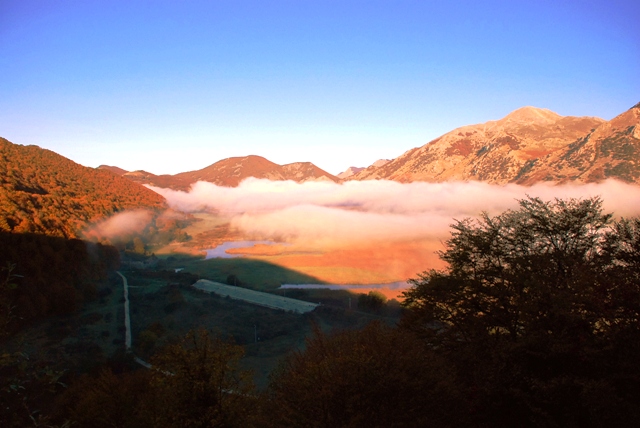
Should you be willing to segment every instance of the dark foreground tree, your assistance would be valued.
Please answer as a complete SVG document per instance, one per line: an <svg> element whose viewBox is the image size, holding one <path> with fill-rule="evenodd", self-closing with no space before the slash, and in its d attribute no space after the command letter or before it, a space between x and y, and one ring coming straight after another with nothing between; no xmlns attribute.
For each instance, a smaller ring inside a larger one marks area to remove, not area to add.
<svg viewBox="0 0 640 428"><path fill-rule="evenodd" d="M387 301L386 296L379 291L375 290L371 290L368 294L360 294L358 298L358 308L365 311L378 312L382 310L385 305Z"/></svg>
<svg viewBox="0 0 640 428"><path fill-rule="evenodd" d="M306 349L290 356L272 378L268 393L268 401L264 406L262 422L265 426L318 427L433 427L462 426L464 419L458 418L461 402L456 393L455 381L443 361L427 349L411 334L374 323L359 331L346 331L328 336L318 331L308 340Z"/></svg>
<svg viewBox="0 0 640 428"><path fill-rule="evenodd" d="M191 331L181 343L167 347L152 360L153 368L151 386L158 398L159 410L154 426L159 427L246 427L251 422L249 417L256 404L255 393L250 372L241 370L238 365L243 353L243 347L227 343L217 337L212 337L206 330Z"/></svg>
<svg viewBox="0 0 640 428"><path fill-rule="evenodd" d="M203 330L188 333L181 342L169 346L158 353L152 360L153 368L117 374L105 369L98 377L84 376L72 386L59 402L56 420L63 422L67 421L75 426L96 428L117 427L157 428L172 427L252 427L257 399L250 377L250 373L239 369L238 363L243 351L240 346L227 343Z"/></svg>
<svg viewBox="0 0 640 428"><path fill-rule="evenodd" d="M520 202L520 209L492 217L484 214L479 221L464 220L454 223L452 235L440 257L450 264L446 270L425 272L412 281L413 288L406 292L405 304L410 310L401 325L417 334L455 366L467 392L470 413L476 425L514 426L634 426L640 419L640 315L640 268L640 225L638 220L612 223L610 214L603 214L599 198L546 203L534 197Z"/></svg>
<svg viewBox="0 0 640 428"><path fill-rule="evenodd" d="M154 392L150 387L150 371L145 369L117 374L105 367L98 376L84 375L75 381L58 401L56 419L61 426L67 425L90 428L150 428L154 427L154 418L158 413L155 402L157 398Z"/></svg>

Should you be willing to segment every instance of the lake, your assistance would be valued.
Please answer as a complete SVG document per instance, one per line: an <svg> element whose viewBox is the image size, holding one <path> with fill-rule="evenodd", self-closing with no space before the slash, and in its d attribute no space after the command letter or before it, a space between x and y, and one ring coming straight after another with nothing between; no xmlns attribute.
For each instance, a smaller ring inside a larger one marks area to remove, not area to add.
<svg viewBox="0 0 640 428"><path fill-rule="evenodd" d="M205 250L206 254L205 260L215 258L230 258L241 257L243 254L232 254L226 252L230 249L246 248L251 247L258 244L267 245L275 245L277 242L269 241L230 241L222 244L212 249Z"/></svg>

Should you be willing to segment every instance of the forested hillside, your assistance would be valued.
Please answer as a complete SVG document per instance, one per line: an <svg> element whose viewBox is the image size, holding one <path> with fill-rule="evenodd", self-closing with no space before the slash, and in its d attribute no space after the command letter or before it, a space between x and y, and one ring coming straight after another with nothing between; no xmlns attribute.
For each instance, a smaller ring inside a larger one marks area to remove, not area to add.
<svg viewBox="0 0 640 428"><path fill-rule="evenodd" d="M27 233L23 234L0 232L0 338L12 332L33 320L47 316L68 314L77 311L85 301L94 299L97 295L98 285L106 279L108 272L117 269L120 261L117 249L111 246L86 242L78 239L68 239Z"/></svg>
<svg viewBox="0 0 640 428"><path fill-rule="evenodd" d="M138 184L120 177L109 171L85 167L53 152L36 146L24 146L14 144L0 137L0 230L21 233L29 232L71 238L78 237L81 230L89 223L126 209L143 208L165 208L165 203L162 197Z"/></svg>

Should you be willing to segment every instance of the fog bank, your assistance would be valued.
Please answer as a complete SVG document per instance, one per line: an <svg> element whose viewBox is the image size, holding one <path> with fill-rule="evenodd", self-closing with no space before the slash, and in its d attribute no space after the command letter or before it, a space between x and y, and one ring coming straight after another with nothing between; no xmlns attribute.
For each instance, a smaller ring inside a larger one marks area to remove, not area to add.
<svg viewBox="0 0 640 428"><path fill-rule="evenodd" d="M235 188L222 187L206 182L198 182L187 192L151 187L155 191L165 197L171 207L185 212L214 211L230 217L233 225L249 236L328 246L366 242L446 239L453 220L476 216L484 211L492 215L518 207L517 200L530 196L550 200L557 198L583 198L598 196L603 198L605 211L627 217L640 215L640 187L612 180L596 184L576 184L557 186L549 184L540 184L528 187L512 184L501 186L479 182L413 183L401 183L390 181L351 181L341 184L330 182L311 182L301 183L249 178Z"/></svg>
<svg viewBox="0 0 640 428"><path fill-rule="evenodd" d="M134 235L141 233L149 223L153 216L151 212L143 210L138 210L134 211L129 211L118 213L93 225L84 231L83 235L87 238L99 240L104 239L112 239L116 238L125 240Z"/></svg>

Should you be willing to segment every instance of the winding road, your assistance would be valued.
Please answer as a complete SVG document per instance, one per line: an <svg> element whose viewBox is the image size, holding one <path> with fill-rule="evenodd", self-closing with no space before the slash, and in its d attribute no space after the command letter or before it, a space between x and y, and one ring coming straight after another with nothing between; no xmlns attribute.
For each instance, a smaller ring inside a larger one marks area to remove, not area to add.
<svg viewBox="0 0 640 428"><path fill-rule="evenodd" d="M132 352L131 348L132 346L131 322L130 313L130 305L128 289L129 287L127 279L120 271L115 272L123 279L124 300L125 332L125 347L127 352ZM134 355L135 362L147 368L152 368L151 364L145 361Z"/></svg>
<svg viewBox="0 0 640 428"><path fill-rule="evenodd" d="M124 320L126 330L125 335L125 347L128 352L130 352L132 344L131 333L130 310L130 306L128 290L128 283L127 278L118 271L117 270L117 274L123 279L124 301L124 310L125 322Z"/></svg>

